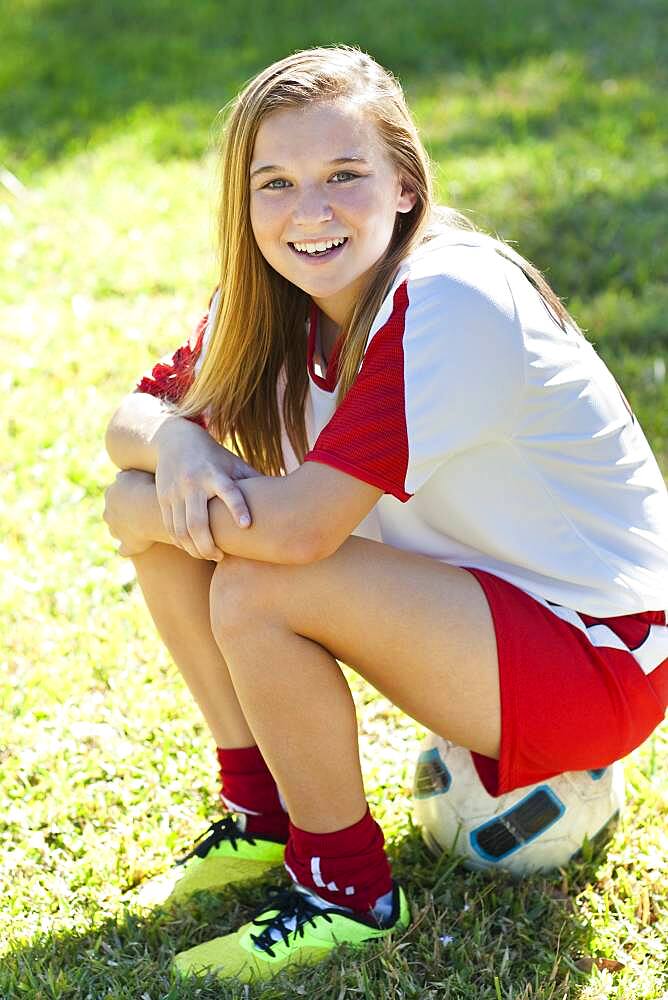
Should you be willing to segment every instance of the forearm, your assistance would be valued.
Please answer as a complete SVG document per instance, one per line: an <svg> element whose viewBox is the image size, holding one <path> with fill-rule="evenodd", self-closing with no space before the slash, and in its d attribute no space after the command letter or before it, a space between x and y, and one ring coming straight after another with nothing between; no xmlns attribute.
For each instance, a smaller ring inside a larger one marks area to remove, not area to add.
<svg viewBox="0 0 668 1000"><path fill-rule="evenodd" d="M311 561L310 531L307 523L302 527L291 505L289 477L258 477L238 482L252 513L252 525L247 528L239 528L223 501L216 497L210 500L208 505L211 532L218 548L225 553L261 561L286 564L297 564ZM154 478L149 475L137 475L132 477L132 487L126 501L129 510L134 512L133 527L146 541L176 544L164 525L160 508L158 504Z"/></svg>
<svg viewBox="0 0 668 1000"><path fill-rule="evenodd" d="M295 494L293 481L290 476L264 477L240 480L238 484L253 518L250 528L241 529L237 526L224 503L217 497L209 501L209 516L212 534L218 548L227 553L261 561L283 564L303 564L313 561L312 520L308 517L303 516L303 494L298 498Z"/></svg>
<svg viewBox="0 0 668 1000"><path fill-rule="evenodd" d="M124 398L109 423L105 437L105 446L112 461L120 470L135 469L155 474L158 457L158 444L161 432L169 426L170 431L180 425L185 425L197 432L208 433L196 425L175 414L162 400L144 393L132 393Z"/></svg>
<svg viewBox="0 0 668 1000"><path fill-rule="evenodd" d="M375 505L382 495L381 489L315 462L306 462L287 476L243 479L238 482L252 516L252 526L246 530L238 528L222 501L216 498L209 502L209 514L212 533L219 550L253 559L283 564L305 565L326 558L333 554Z"/></svg>
<svg viewBox="0 0 668 1000"><path fill-rule="evenodd" d="M336 551L382 496L382 490L318 462L306 462L295 471L285 476L271 477L259 475L235 480L253 520L250 527L241 528L217 495L208 502L208 525L216 547L221 552L254 560L288 565L308 564L328 557ZM105 519L115 537L121 538L125 525L130 525L131 534L127 547L158 542L184 547L166 531L158 502L154 476L145 472L129 471L119 473L114 484L106 491Z"/></svg>

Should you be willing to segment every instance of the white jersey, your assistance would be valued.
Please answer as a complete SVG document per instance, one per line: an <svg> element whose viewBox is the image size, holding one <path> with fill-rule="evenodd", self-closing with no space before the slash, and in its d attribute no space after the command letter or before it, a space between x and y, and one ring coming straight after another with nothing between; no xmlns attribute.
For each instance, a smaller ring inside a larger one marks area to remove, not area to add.
<svg viewBox="0 0 668 1000"><path fill-rule="evenodd" d="M308 461L324 462L383 490L367 533L389 544L453 564L484 569L545 600L601 618L668 607L668 493L648 443L610 372L583 336L559 326L518 266L499 255L493 241L460 234L428 242L404 262L375 320L358 377L338 410L333 376L319 377L313 362L314 335L309 336L310 410Z"/></svg>
<svg viewBox="0 0 668 1000"><path fill-rule="evenodd" d="M668 607L668 493L648 443L610 372L584 337L572 328L564 332L519 267L501 255L492 239L461 232L425 243L404 261L372 327L358 376L340 408L336 407L336 349L326 371L318 367L317 311L311 314L306 345L310 391L307 401L308 460L324 463L378 487L384 494L355 533L455 565L485 569L543 600L601 618ZM283 442L286 473L299 465L284 431Z"/></svg>

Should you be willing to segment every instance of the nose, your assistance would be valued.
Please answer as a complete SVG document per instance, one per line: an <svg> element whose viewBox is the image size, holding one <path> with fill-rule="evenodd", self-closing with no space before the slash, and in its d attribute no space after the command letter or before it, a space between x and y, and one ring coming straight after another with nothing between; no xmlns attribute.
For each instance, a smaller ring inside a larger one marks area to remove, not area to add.
<svg viewBox="0 0 668 1000"><path fill-rule="evenodd" d="M317 225L332 220L333 212L326 191L319 185L310 185L301 189L298 199L293 205L293 220L295 224L304 227Z"/></svg>

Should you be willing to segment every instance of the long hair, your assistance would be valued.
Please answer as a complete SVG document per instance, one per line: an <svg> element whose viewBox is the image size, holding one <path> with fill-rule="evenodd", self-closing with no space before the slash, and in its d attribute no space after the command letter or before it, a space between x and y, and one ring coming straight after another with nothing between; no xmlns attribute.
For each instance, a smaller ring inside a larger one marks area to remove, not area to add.
<svg viewBox="0 0 668 1000"><path fill-rule="evenodd" d="M467 218L454 210L434 208L430 164L397 80L369 56L353 46L331 46L300 51L272 65L251 80L229 106L222 142L220 198L217 227L220 298L209 345L199 373L177 410L185 417L208 411L210 432L220 441L226 441L254 467L267 475L278 475L284 470L277 388L279 377L284 377L283 419L287 436L300 463L308 449L304 412L308 386L305 328L310 302L308 295L274 271L261 254L253 237L250 219L249 171L257 133L264 118L276 111L307 106L316 101L352 100L368 114L405 188L415 193L415 205L408 213L397 213L393 234L386 252L370 270L366 285L343 325L345 336L339 360L338 404L343 400L357 375L374 319L403 259L420 243L446 228L474 230ZM503 243L496 241L497 250L520 266L562 326L573 323L565 309L536 269Z"/></svg>

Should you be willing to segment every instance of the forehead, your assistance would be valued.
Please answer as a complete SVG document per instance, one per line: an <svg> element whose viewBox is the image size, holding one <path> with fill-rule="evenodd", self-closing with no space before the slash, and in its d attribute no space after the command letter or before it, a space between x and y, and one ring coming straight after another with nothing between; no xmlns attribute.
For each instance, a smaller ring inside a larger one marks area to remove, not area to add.
<svg viewBox="0 0 668 1000"><path fill-rule="evenodd" d="M251 170L264 163L287 165L296 159L332 160L346 156L363 157L370 160L384 156L384 150L375 125L369 115L365 115L362 109L350 103L319 103L308 107L290 108L272 113L262 121L257 134L253 154Z"/></svg>

